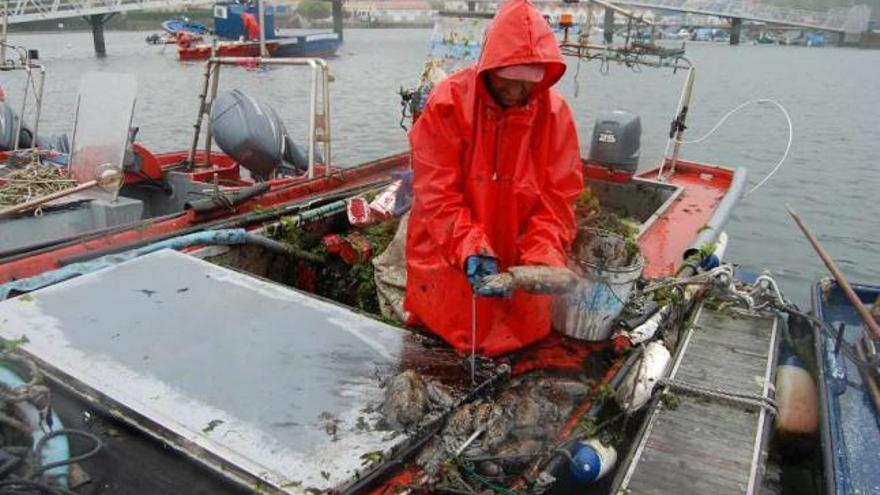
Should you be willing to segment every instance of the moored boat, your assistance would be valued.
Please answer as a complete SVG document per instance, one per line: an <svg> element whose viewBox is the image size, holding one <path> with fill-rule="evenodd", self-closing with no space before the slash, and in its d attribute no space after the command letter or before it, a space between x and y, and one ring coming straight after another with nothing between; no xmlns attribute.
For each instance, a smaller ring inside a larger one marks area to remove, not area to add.
<svg viewBox="0 0 880 495"><path fill-rule="evenodd" d="M214 5L214 33L218 39L213 42L201 42L201 40L186 40L178 43L178 55L180 60L196 60L205 59L214 56L256 57L261 55L261 45L265 47L265 55L272 57L312 57L325 58L334 56L341 44L340 36L333 32L312 33L299 35L281 35L276 32L274 11L273 7L265 6L262 13L259 12L261 6L255 3L245 5L237 2L221 2ZM264 39L261 44L259 29L263 32ZM257 18L262 14L262 24ZM253 29L254 24L258 26L258 30Z"/></svg>
<svg viewBox="0 0 880 495"><path fill-rule="evenodd" d="M240 161L211 148L219 135L206 138L206 149L198 150L203 120L211 116L200 112L191 150L155 155L139 144L131 144L127 129L133 104L133 88L116 121L124 132L117 132L111 147L126 156L119 169L121 176L110 197L94 188L86 197L79 196L39 207L43 216L17 213L3 220L5 231L18 233L4 237L0 279L6 281L38 274L70 262L76 257L89 256L183 233L226 218L237 217L239 221L253 221L248 212L317 197L375 182L385 181L392 170L407 166L408 157L399 155L345 169L333 167L330 143L329 100L328 76L325 62L317 59L297 59L293 64L308 65L321 85L311 90L315 114L309 117L312 140L304 152L284 134L278 122L260 127L274 112L247 108L250 97L235 99L241 121L224 134L230 141L226 148L242 160L252 154L239 147L240 137L248 140L245 145L265 147L264 163L249 162L244 168ZM210 77L217 77L221 65L262 64L286 65L288 59L233 59L215 59L207 64L205 86L215 90L202 96L201 109L204 113L219 95ZM74 153L72 160L94 173L94 163L84 154L79 161ZM86 86L90 92L105 86L93 80ZM259 129L268 136L242 134L248 129ZM78 137L82 147L88 140L82 134ZM81 103L88 107L89 98L81 98ZM272 213L263 212L260 217L273 217ZM102 123L111 120L96 114ZM6 166L5 172L14 172L13 167ZM259 168L249 172L246 166Z"/></svg>
<svg viewBox="0 0 880 495"><path fill-rule="evenodd" d="M875 492L880 486L880 474L875 467L876 455L873 447L880 439L880 389L876 357L876 340L862 322L855 307L846 296L838 283L829 278L815 284L812 291L812 309L820 324L812 325L822 411L821 433L822 455L825 473L825 493L837 495ZM880 315L880 286L854 284L852 287L862 304L873 309L875 315Z"/></svg>

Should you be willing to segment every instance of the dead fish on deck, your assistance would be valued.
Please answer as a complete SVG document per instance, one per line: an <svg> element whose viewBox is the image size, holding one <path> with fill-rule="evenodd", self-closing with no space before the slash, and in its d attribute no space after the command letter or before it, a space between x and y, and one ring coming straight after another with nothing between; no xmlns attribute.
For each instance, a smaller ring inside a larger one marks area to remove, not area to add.
<svg viewBox="0 0 880 495"><path fill-rule="evenodd" d="M441 385L425 380L417 373L411 370L407 370L391 378L385 387L385 398L378 411L382 414L385 425L396 430L406 430L417 425L429 412L451 405L453 401L449 392Z"/></svg>

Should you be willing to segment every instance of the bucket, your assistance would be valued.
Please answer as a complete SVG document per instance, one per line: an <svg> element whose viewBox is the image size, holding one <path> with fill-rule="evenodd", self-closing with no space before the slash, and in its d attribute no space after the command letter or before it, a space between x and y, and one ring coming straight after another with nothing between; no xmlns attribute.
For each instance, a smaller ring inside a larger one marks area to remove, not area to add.
<svg viewBox="0 0 880 495"><path fill-rule="evenodd" d="M641 275L644 261L640 255L632 265L620 267L601 266L605 264L586 260L576 252L575 256L580 280L573 290L555 299L553 314L553 327L558 331L568 336L582 340L593 341L607 340L611 335L615 321L622 311L636 282ZM588 240L582 251L589 250L597 242L625 245L625 239L620 235L607 231L596 229L585 229Z"/></svg>

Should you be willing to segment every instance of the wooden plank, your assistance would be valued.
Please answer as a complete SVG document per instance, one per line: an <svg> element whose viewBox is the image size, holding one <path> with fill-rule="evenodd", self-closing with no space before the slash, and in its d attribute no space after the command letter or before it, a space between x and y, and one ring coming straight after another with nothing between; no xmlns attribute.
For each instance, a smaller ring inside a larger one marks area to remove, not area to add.
<svg viewBox="0 0 880 495"><path fill-rule="evenodd" d="M768 424L762 411L744 404L714 398L675 393L679 403L673 410L658 402L650 413L645 436L640 439L633 459L619 476L617 486L627 494L662 494L703 495L707 493L726 495L745 494L754 483L752 475L756 449L756 439L760 441L762 429ZM698 320L690 332L688 344L671 379L696 386L754 395L764 394L767 378L772 376L771 356L775 356L775 316L734 318L703 307Z"/></svg>

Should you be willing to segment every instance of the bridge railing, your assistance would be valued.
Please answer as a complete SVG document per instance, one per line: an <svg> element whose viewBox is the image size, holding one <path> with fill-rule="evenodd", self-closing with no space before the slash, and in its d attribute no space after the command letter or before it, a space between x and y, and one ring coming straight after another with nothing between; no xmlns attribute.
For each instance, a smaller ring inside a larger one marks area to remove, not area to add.
<svg viewBox="0 0 880 495"><path fill-rule="evenodd" d="M726 17L734 17L768 22L845 32L861 32L866 31L872 10L864 4L848 8L837 8L822 12L780 7L751 1L733 0L619 0L617 3L669 9L673 10Z"/></svg>
<svg viewBox="0 0 880 495"><path fill-rule="evenodd" d="M210 3L210 0L8 0L8 23L11 24L76 17L144 9L178 8Z"/></svg>

